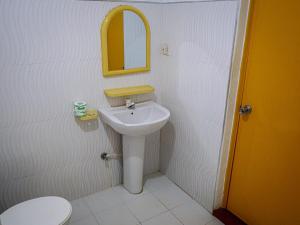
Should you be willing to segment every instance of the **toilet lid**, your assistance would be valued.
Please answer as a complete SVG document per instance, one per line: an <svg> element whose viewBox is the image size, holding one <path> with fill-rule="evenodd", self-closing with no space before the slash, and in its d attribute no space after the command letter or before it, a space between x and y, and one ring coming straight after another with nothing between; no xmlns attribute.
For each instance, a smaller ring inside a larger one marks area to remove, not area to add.
<svg viewBox="0 0 300 225"><path fill-rule="evenodd" d="M70 218L72 210L71 204L66 200L64 198L52 196L37 198L23 202L14 206L10 208L0 215L2 225L62 225Z"/></svg>

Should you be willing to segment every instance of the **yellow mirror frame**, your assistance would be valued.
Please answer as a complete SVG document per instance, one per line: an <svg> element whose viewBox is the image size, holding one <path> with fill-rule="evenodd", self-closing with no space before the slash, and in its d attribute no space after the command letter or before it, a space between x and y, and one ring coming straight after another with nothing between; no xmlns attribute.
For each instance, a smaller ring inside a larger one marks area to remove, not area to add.
<svg viewBox="0 0 300 225"><path fill-rule="evenodd" d="M143 72L150 71L150 27L148 22L146 18L141 11L134 7L126 5L122 5L112 9L108 14L104 20L101 27L101 37L102 59L102 68L103 76L113 76L124 75L134 73L138 73ZM144 67L120 70L109 71L108 66L108 53L107 34L108 28L111 21L114 16L120 12L125 11L123 10L128 10L133 12L137 14L142 20L145 26L146 34L146 66Z"/></svg>

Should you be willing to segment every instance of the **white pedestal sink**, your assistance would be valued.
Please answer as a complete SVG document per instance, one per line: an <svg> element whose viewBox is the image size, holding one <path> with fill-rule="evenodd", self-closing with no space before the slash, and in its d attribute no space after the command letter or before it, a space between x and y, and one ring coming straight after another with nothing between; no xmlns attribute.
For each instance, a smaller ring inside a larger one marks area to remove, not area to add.
<svg viewBox="0 0 300 225"><path fill-rule="evenodd" d="M135 109L129 109L124 106L105 109L100 109L101 116L102 120L123 136L123 171L124 187L131 193L141 193L143 186L143 168L145 144L145 136L162 128L167 122L170 116L169 110L152 101L138 104L137 103Z"/></svg>

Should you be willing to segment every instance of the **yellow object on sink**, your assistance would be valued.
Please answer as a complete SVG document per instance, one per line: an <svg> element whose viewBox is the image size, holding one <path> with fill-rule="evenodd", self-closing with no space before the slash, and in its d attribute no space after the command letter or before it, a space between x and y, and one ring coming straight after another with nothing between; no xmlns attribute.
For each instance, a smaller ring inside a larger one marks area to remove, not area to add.
<svg viewBox="0 0 300 225"><path fill-rule="evenodd" d="M155 89L150 85L143 85L141 86L135 86L122 88L106 89L104 91L105 95L109 97L120 97L134 95L142 94L153 93Z"/></svg>

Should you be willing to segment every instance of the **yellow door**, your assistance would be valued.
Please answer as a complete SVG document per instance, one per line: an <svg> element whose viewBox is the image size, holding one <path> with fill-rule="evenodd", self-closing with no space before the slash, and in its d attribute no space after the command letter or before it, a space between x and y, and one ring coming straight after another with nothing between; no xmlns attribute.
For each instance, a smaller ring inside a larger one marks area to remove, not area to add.
<svg viewBox="0 0 300 225"><path fill-rule="evenodd" d="M254 0L252 21L249 32L249 46L245 83L242 100L242 105L252 105L252 112L240 116L235 150L228 199L227 208L249 225L300 225L300 0Z"/></svg>

